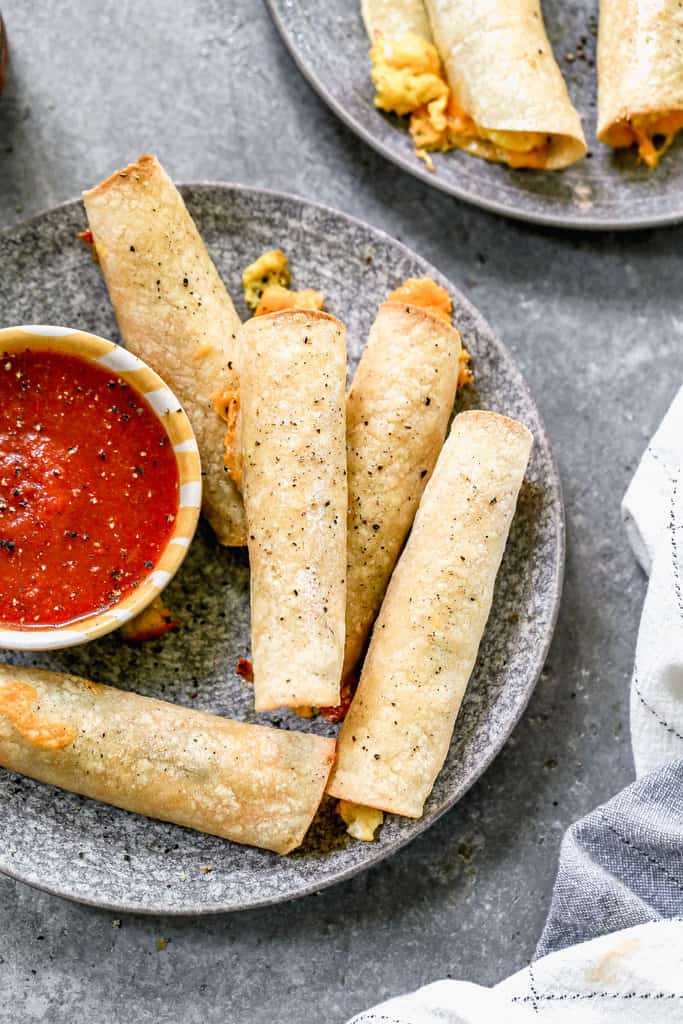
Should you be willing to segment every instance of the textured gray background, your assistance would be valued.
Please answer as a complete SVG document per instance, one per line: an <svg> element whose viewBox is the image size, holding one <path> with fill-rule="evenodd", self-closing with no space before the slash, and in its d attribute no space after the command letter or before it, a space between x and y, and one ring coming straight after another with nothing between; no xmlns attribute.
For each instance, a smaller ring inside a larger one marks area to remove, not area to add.
<svg viewBox="0 0 683 1024"><path fill-rule="evenodd" d="M341 887L282 908L194 922L121 918L61 902L0 879L0 1020L107 1023L338 1021L371 1002L447 974L490 984L526 962L540 933L555 870L557 848L564 827L632 778L627 719L627 688L643 586L619 526L619 499L647 438L683 376L678 264L683 230L586 237L521 226L462 206L381 161L335 121L295 71L258 0L169 2L1 0L13 50L13 74L0 105L0 224L6 225L69 197L144 149L155 149L176 179L222 178L296 191L366 218L413 246L467 291L519 359L554 438L564 482L569 528L568 573L560 621L549 663L525 717L499 759L470 794L429 832L389 862Z"/></svg>

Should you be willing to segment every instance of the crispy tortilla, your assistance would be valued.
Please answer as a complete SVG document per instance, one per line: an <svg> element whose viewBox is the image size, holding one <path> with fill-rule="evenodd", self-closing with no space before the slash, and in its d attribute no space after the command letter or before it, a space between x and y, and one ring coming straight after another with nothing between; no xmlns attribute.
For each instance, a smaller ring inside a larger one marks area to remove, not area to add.
<svg viewBox="0 0 683 1024"><path fill-rule="evenodd" d="M190 419L198 444L202 464L204 511L221 544L241 546L246 543L246 527L240 495L225 465L225 425L215 407L215 393L237 390L236 345L240 322L233 305L180 194L155 157L145 156L82 194L97 254L126 347L150 365L171 386Z"/></svg>
<svg viewBox="0 0 683 1024"><path fill-rule="evenodd" d="M455 397L459 370L460 335L448 322L424 309L390 300L380 307L347 398L347 443L349 499L346 634L344 676L353 669L360 658L390 578L444 440Z"/></svg>
<svg viewBox="0 0 683 1024"><path fill-rule="evenodd" d="M256 710L266 710L284 706L333 706L339 704L344 642L346 582L346 534L347 492L345 414L346 352L344 327L334 316L315 310L289 310L253 318L242 327L240 342L243 492L248 524L248 540L251 574L251 625Z"/></svg>
<svg viewBox="0 0 683 1024"><path fill-rule="evenodd" d="M619 147L640 143L643 160L655 167L658 158L683 123L683 9L677 0L601 0L598 46L598 138L609 145ZM665 141L657 150L647 141L660 134Z"/></svg>
<svg viewBox="0 0 683 1024"><path fill-rule="evenodd" d="M74 676L0 664L0 766L35 779L152 818L164 820L241 843L286 854L300 845L318 807L334 756L334 740L237 722L93 683Z"/></svg>
<svg viewBox="0 0 683 1024"><path fill-rule="evenodd" d="M545 30L539 0L453 0L426 0L434 38L442 57L454 98L461 109L473 120L485 137L463 140L463 148L485 158L495 159L495 147L522 152L529 147L524 137L527 133L547 135L547 149L541 167L558 170L575 162L585 155L587 149L579 116L572 104ZM523 133L515 139L509 133Z"/></svg>
<svg viewBox="0 0 683 1024"><path fill-rule="evenodd" d="M389 37L397 37L407 33L413 33L431 41L431 30L424 0L361 0L362 15L368 35L372 41L379 34Z"/></svg>
<svg viewBox="0 0 683 1024"><path fill-rule="evenodd" d="M468 412L457 416L423 495L408 542L390 582L374 631L357 691L338 738L338 757L327 791L341 799L412 817L419 817L447 754L454 726L491 608L495 582L532 444L531 434L522 424L491 412Z"/></svg>

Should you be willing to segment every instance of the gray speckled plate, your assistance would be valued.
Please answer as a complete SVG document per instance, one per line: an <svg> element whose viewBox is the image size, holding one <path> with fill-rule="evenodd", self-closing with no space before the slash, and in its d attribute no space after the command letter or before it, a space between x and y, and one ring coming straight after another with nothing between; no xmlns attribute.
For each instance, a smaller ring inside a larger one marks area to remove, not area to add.
<svg viewBox="0 0 683 1024"><path fill-rule="evenodd" d="M267 0L273 19L300 70L327 103L354 132L390 160L432 186L487 209L526 221L578 229L621 229L677 223L683 219L683 137L679 137L654 173L639 165L632 151L615 153L595 139L597 0L543 0L543 11L549 35L572 98L582 116L590 156L563 172L513 171L457 151L434 155L434 174L414 154L409 132L397 119L379 112L373 105L374 90L369 76L368 41L356 0Z"/></svg>
<svg viewBox="0 0 683 1024"><path fill-rule="evenodd" d="M107 908L158 913L203 913L258 906L313 892L382 860L424 830L463 795L500 750L527 703L541 669L551 637L560 596L564 551L564 526L560 486L550 447L536 408L511 357L469 302L426 262L386 235L339 213L287 196L217 184L185 186L187 202L234 297L241 299L240 270L268 247L282 246L291 258L296 284L324 290L329 309L347 322L351 368L355 365L378 303L408 275L432 275L449 289L454 298L458 324L473 355L478 385L462 401L503 412L525 421L537 440L477 667L458 720L455 739L421 821L389 817L376 844L350 841L335 817L331 801L324 805L303 849L286 859L113 809L0 770L0 870L50 892ZM83 647L40 655L8 655L12 661L71 671L96 680L247 720L254 720L251 689L234 672L237 659L249 653L247 554L244 550L220 549L203 525L183 566L167 590L168 602L183 623L179 632L136 648L123 645L116 633ZM101 275L75 233L86 225L81 202L70 202L0 235L0 325L47 322L79 327L117 340L118 334ZM259 716L282 727L334 732L334 727L284 713Z"/></svg>

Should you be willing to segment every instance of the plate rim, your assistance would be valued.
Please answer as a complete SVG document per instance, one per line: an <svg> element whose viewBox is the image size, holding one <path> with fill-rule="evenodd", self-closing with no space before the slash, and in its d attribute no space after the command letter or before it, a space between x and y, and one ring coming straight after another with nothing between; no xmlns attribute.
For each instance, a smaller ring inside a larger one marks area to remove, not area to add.
<svg viewBox="0 0 683 1024"><path fill-rule="evenodd" d="M552 484L556 491L556 540L553 565L553 586L548 624L543 642L537 650L522 699L497 740L490 748L464 786L456 790L433 812L414 822L414 828L409 834L397 837L389 847L377 846L371 855L361 863L351 865L322 880L304 883L293 892L272 894L241 904L210 903L179 907L135 903L106 897L95 899L43 881L38 875L16 869L7 864L0 850L0 874L45 893L81 905L107 911L149 917L190 918L242 912L283 904L319 893L374 868L420 837L459 802L481 778L506 745L525 712L538 683L554 636L562 600L566 561L566 513L562 482L556 455L541 413L516 359L482 313L453 282L427 259L389 233L365 220L324 203L290 192L215 179L176 181L178 189L215 189L261 195L281 201L299 203L342 218L398 248L407 256L417 259L439 278L446 281L473 319L484 327L514 372L518 385L535 410L552 474ZM82 198L78 196L40 210L31 216L0 229L0 239L18 231L29 229L42 219L69 207L82 206Z"/></svg>
<svg viewBox="0 0 683 1024"><path fill-rule="evenodd" d="M623 232L674 226L683 222L683 203L678 210L653 216L633 216L627 219L574 219L558 214L523 211L508 203L475 195L466 188L448 182L431 172L417 159L413 160L387 146L340 104L319 77L305 62L280 12L277 0L264 1L281 40L299 72L328 107L353 133L388 161L436 190L477 208L522 223L579 232Z"/></svg>

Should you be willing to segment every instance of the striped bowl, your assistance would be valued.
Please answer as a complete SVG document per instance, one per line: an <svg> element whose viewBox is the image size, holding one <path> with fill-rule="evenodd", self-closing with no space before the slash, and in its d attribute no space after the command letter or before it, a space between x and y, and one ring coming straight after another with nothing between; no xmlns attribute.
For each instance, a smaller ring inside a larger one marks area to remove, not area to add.
<svg viewBox="0 0 683 1024"><path fill-rule="evenodd" d="M31 325L0 329L0 353L31 349L58 351L78 356L108 369L123 379L143 395L165 431L173 448L179 473L180 492L179 509L172 535L154 568L136 590L111 607L62 626L21 630L0 628L0 649L31 650L59 649L84 643L113 631L126 621L141 613L163 590L183 561L197 526L201 503L201 468L197 445L191 425L178 400L160 377L138 358L116 344L91 334L61 327Z"/></svg>

